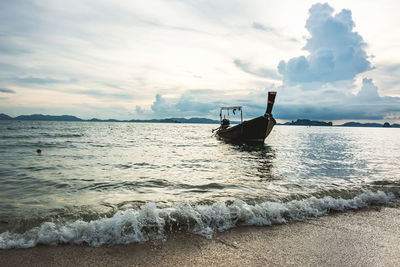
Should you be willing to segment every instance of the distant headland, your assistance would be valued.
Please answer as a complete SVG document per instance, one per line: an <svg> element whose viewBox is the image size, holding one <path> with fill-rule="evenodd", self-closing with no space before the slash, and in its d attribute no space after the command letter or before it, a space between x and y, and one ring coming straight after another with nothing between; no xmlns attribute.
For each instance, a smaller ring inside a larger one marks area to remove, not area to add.
<svg viewBox="0 0 400 267"><path fill-rule="evenodd" d="M333 125L333 122L316 121L305 119L298 119L295 121L287 122L280 125L290 125L311 126L326 126L347 127L389 127L400 128L400 124L394 124L390 125L388 122L382 123L384 124L376 123L369 123L351 122L347 122L341 125Z"/></svg>
<svg viewBox="0 0 400 267"><path fill-rule="evenodd" d="M68 115L47 115L39 114L25 115L21 115L16 117L12 117L1 113L0 116L0 120L28 121L48 121L91 122L131 122L154 123L177 123L208 124L219 124L221 121L206 118L202 118L196 117L187 119L185 118L175 118L155 119L141 120L137 119L127 120L105 119L105 120L94 118L86 120L74 116ZM306 119L298 119L295 121L287 122L282 124L278 123L277 125L309 126L323 126L346 127L387 127L400 128L400 124L394 124L390 125L387 121L383 124L377 123L369 123L351 122L347 122L341 125L335 125L331 122L317 121ZM232 121L231 123L235 124L240 122Z"/></svg>
<svg viewBox="0 0 400 267"><path fill-rule="evenodd" d="M306 119L298 119L295 121L287 122L282 125L292 125L309 126L333 126L332 122L316 121L314 121Z"/></svg>

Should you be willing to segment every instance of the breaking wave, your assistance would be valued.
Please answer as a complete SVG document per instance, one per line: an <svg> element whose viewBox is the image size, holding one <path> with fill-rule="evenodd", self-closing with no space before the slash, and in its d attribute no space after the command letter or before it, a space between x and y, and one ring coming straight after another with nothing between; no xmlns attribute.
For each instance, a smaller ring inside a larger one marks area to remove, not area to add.
<svg viewBox="0 0 400 267"><path fill-rule="evenodd" d="M62 244L88 244L92 246L133 243L166 239L166 234L178 231L185 231L211 238L214 233L240 226L265 226L305 220L310 218L322 216L335 211L355 210L373 205L382 205L396 201L397 197L392 193L366 191L350 199L336 198L328 196L321 198L312 197L307 199L285 202L264 202L260 204L250 205L241 200L237 200L230 204L218 203L211 205L198 205L194 206L188 203L184 203L168 208L157 208L154 203L147 203L137 210L131 209L119 211L109 218L104 218L88 222L79 220L67 223L46 222L23 233L4 232L0 234L0 248L4 249L33 247L39 244L53 245Z"/></svg>

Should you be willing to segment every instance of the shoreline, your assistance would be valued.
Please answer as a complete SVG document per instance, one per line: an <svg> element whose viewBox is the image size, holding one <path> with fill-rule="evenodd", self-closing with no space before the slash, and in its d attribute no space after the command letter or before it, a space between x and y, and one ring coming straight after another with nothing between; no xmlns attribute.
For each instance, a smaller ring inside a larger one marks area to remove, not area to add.
<svg viewBox="0 0 400 267"><path fill-rule="evenodd" d="M326 266L394 266L400 264L400 234L398 230L400 226L400 209L399 205L382 207L374 207L362 210L334 214L301 222L263 227L246 227L236 228L217 234L211 239L191 234L181 233L170 235L165 242L121 245L95 247L72 245L46 246L41 245L33 248L0 250L0 266L8 266L32 265L37 266L125 266L129 265L150 266L158 265L167 266L208 266L241 266L245 265L256 266L319 265Z"/></svg>

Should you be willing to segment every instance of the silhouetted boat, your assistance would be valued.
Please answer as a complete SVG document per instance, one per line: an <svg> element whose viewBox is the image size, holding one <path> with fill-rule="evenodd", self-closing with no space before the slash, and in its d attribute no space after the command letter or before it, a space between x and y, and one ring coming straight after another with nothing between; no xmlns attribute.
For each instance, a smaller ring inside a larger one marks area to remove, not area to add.
<svg viewBox="0 0 400 267"><path fill-rule="evenodd" d="M276 95L276 92L268 92L268 103L266 111L264 115L247 121L243 121L243 115L241 106L226 107L221 107L220 116L221 124L219 128L212 130L215 132L216 136L226 141L238 143L263 143L272 130L276 122L271 113ZM236 111L240 111L241 117L241 123L233 126L230 125L230 120L221 116L226 109L229 118L229 110L233 110L232 111L234 115Z"/></svg>

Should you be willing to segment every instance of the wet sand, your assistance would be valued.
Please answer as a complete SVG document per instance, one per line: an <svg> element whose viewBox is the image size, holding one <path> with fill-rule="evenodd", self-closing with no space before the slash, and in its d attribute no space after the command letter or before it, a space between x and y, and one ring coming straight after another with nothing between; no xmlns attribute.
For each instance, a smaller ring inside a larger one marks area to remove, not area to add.
<svg viewBox="0 0 400 267"><path fill-rule="evenodd" d="M400 266L400 207L384 207L361 211L340 213L308 221L269 227L247 227L234 229L218 234L211 240L198 236L182 233L170 236L166 242L123 245L95 248L84 246L63 245L54 247L48 246L40 246L30 249L22 249L0 250L0 266L128 266L270 266Z"/></svg>

